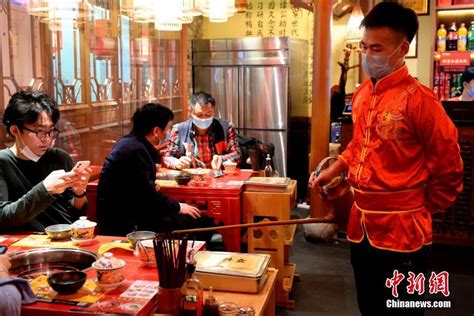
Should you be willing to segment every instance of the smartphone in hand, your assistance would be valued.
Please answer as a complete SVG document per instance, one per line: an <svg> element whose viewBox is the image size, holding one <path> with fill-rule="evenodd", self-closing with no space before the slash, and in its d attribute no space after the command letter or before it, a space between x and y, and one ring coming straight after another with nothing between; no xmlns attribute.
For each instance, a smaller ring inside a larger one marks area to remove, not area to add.
<svg viewBox="0 0 474 316"><path fill-rule="evenodd" d="M74 167L73 167L72 171L77 172L81 172L85 170L90 164L90 161L78 161Z"/></svg>
<svg viewBox="0 0 474 316"><path fill-rule="evenodd" d="M6 246L0 246L0 254L3 254L7 251L8 247Z"/></svg>

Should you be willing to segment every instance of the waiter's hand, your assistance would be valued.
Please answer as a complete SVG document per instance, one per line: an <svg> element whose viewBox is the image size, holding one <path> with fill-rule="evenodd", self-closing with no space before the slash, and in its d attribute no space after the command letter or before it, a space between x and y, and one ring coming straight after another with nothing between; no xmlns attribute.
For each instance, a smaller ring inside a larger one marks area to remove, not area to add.
<svg viewBox="0 0 474 316"><path fill-rule="evenodd" d="M180 158L175 161L174 160L173 167L174 169L178 169L179 170L187 168L191 167L190 166L192 161L190 157L185 156L181 156Z"/></svg>
<svg viewBox="0 0 474 316"><path fill-rule="evenodd" d="M323 193L322 187L327 184L335 177L341 173L344 169L344 165L339 161L335 161L333 164L326 169L322 170L318 176L316 176L316 172L312 173L309 180L308 185L310 187L314 190L319 194Z"/></svg>
<svg viewBox="0 0 474 316"><path fill-rule="evenodd" d="M223 161L222 156L218 155L214 155L211 163L212 169L217 170L221 170Z"/></svg>
<svg viewBox="0 0 474 316"><path fill-rule="evenodd" d="M197 208L188 204L184 203L180 203L180 208L179 214L187 215L190 216L195 219L201 217L200 210Z"/></svg>

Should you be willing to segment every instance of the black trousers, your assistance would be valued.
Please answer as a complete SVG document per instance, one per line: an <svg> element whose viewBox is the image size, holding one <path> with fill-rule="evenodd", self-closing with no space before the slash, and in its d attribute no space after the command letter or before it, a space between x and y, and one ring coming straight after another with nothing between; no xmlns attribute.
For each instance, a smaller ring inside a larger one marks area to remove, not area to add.
<svg viewBox="0 0 474 316"><path fill-rule="evenodd" d="M424 310L411 308L406 309L396 308L387 308L386 304L387 300L401 300L405 301L414 300L424 300L424 295L420 295L416 292L413 294L407 294L408 276L409 270L417 275L422 273L427 276L430 247L426 246L419 250L414 252L406 253L382 250L372 247L366 238L360 243L351 243L351 263L353 267L355 279L359 309L362 315L375 315L379 316L384 315L423 315ZM397 288L398 292L398 298L393 297L392 293L392 289L385 285L387 279L393 278L394 269L406 276Z"/></svg>

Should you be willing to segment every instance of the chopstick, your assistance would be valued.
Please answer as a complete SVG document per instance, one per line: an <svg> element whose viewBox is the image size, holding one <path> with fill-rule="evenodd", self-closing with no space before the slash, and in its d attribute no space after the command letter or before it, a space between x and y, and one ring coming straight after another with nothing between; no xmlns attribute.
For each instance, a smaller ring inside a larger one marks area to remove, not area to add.
<svg viewBox="0 0 474 316"><path fill-rule="evenodd" d="M172 233L155 237L153 241L154 249L157 265L158 275L161 288L177 288L181 287L185 280L186 276L186 261L187 237L185 236L181 239L176 239Z"/></svg>

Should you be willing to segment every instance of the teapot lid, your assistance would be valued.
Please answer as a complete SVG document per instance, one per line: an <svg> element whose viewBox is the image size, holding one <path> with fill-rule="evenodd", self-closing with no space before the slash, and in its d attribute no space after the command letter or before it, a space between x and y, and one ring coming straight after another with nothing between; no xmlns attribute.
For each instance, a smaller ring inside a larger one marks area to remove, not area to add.
<svg viewBox="0 0 474 316"><path fill-rule="evenodd" d="M112 253L108 252L105 252L103 256L93 263L93 267L99 269L115 269L123 267L126 264L123 260L115 258Z"/></svg>
<svg viewBox="0 0 474 316"><path fill-rule="evenodd" d="M73 228L87 228L94 227L98 224L96 222L90 221L87 218L87 216L82 216L78 218L80 219L78 220L77 220L72 224Z"/></svg>

